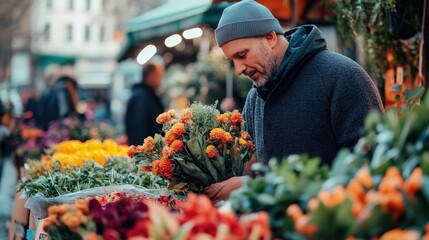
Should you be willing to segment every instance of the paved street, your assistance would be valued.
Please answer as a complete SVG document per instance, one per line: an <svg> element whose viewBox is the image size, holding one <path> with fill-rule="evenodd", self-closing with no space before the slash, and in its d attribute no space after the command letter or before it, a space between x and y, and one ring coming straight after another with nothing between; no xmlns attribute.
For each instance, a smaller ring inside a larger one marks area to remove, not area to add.
<svg viewBox="0 0 429 240"><path fill-rule="evenodd" d="M0 239L7 239L7 235L8 231L6 225L12 213L13 205L13 200L16 189L16 179L17 175L10 158L5 159L3 170L2 178L0 188Z"/></svg>

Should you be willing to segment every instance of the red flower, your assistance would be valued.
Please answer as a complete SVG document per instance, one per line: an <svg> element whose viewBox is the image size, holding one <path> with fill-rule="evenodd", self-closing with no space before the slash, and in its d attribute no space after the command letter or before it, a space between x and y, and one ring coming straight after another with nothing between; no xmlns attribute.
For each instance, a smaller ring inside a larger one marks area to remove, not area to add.
<svg viewBox="0 0 429 240"><path fill-rule="evenodd" d="M255 151L255 147L252 141L248 141L247 144L250 151Z"/></svg>
<svg viewBox="0 0 429 240"><path fill-rule="evenodd" d="M142 166L141 169L143 172L151 172L151 167L149 166Z"/></svg>
<svg viewBox="0 0 429 240"><path fill-rule="evenodd" d="M232 115L230 121L229 119L229 124L233 125L234 126L239 125L237 124L241 124L242 119L242 115L238 112L234 112Z"/></svg>

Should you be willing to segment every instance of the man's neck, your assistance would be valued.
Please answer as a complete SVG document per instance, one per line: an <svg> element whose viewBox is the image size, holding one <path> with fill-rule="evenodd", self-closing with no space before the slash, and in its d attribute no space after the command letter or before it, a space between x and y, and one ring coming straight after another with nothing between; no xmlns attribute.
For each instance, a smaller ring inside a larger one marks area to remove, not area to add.
<svg viewBox="0 0 429 240"><path fill-rule="evenodd" d="M278 44L276 47L276 69L278 69L283 59L288 47L289 43L283 35L278 35Z"/></svg>

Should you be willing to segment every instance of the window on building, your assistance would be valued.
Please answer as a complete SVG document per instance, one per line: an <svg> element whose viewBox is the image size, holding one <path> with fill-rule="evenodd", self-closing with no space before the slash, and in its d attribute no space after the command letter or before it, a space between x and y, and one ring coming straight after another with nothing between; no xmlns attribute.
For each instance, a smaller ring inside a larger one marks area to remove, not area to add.
<svg viewBox="0 0 429 240"><path fill-rule="evenodd" d="M66 27L66 40L67 42L71 42L73 39L73 26L70 24L69 23Z"/></svg>
<svg viewBox="0 0 429 240"><path fill-rule="evenodd" d="M45 23L44 30L43 34L44 38L44 39L46 42L50 40L50 25L48 22L46 25Z"/></svg>
<svg viewBox="0 0 429 240"><path fill-rule="evenodd" d="M74 6L74 0L69 0L68 3L68 8L69 10L73 10Z"/></svg>
<svg viewBox="0 0 429 240"><path fill-rule="evenodd" d="M90 11L91 5L91 0L86 0L86 10L89 11Z"/></svg>
<svg viewBox="0 0 429 240"><path fill-rule="evenodd" d="M52 7L52 0L46 0L46 5L47 9L51 9Z"/></svg>
<svg viewBox="0 0 429 240"><path fill-rule="evenodd" d="M105 39L105 27L103 24L100 28L100 37L99 35L100 42L103 42Z"/></svg>
<svg viewBox="0 0 429 240"><path fill-rule="evenodd" d="M90 40L90 26L88 25L85 26L84 38L85 42L89 42Z"/></svg>

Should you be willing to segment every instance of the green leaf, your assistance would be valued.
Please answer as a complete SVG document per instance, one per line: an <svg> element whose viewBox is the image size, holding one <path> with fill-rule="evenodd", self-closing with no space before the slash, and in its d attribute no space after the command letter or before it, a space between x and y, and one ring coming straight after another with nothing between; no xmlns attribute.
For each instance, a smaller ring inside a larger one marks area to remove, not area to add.
<svg viewBox="0 0 429 240"><path fill-rule="evenodd" d="M406 90L404 94L406 100L410 100L422 98L420 97L422 96L424 92L424 88L423 87L419 87L413 90L406 89Z"/></svg>
<svg viewBox="0 0 429 240"><path fill-rule="evenodd" d="M345 148L342 148L337 154L334 160L331 171L333 175L338 175L342 174L344 169L345 169L347 164L344 160L347 157L351 154L349 149Z"/></svg>
<svg viewBox="0 0 429 240"><path fill-rule="evenodd" d="M400 92L402 91L402 84L397 84L393 85L390 89L391 91L395 91Z"/></svg>
<svg viewBox="0 0 429 240"><path fill-rule="evenodd" d="M403 167L402 174L404 178L408 178L411 174L411 173L415 168L416 167L420 164L420 158L418 156L414 156L410 158L412 159L407 160L403 165Z"/></svg>
<svg viewBox="0 0 429 240"><path fill-rule="evenodd" d="M386 159L384 153L388 150L388 146L385 144L380 144L375 148L374 153L370 164L372 168L378 168L384 164L389 159Z"/></svg>
<svg viewBox="0 0 429 240"><path fill-rule="evenodd" d="M257 197L257 200L263 205L267 206L271 206L275 205L276 201L274 197L268 194L263 193L261 194Z"/></svg>
<svg viewBox="0 0 429 240"><path fill-rule="evenodd" d="M423 175L423 179L422 188L421 190L426 199L428 199L429 201L429 177L425 175L424 177Z"/></svg>
<svg viewBox="0 0 429 240"><path fill-rule="evenodd" d="M425 151L421 156L421 161L420 165L422 169L423 174L425 175L429 175L429 151Z"/></svg>
<svg viewBox="0 0 429 240"><path fill-rule="evenodd" d="M336 175L338 176L333 176L331 177L322 184L321 189L326 189L330 191L334 189L337 185L341 185L345 186L348 182L352 176L340 175Z"/></svg>

